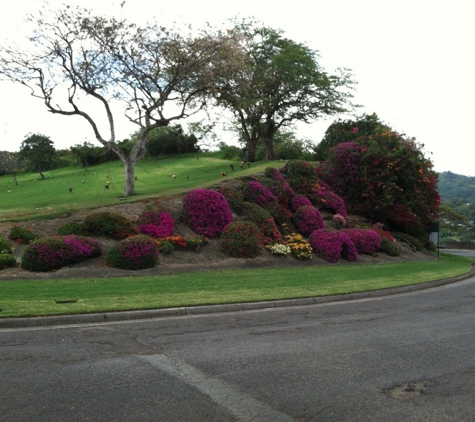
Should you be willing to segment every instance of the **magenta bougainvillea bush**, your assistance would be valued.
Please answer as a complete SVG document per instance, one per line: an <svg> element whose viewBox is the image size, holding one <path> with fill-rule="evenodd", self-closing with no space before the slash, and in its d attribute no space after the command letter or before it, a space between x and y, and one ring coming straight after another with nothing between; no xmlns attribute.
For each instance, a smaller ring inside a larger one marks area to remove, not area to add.
<svg viewBox="0 0 475 422"><path fill-rule="evenodd" d="M99 244L96 240L81 236L69 235L67 236L55 236L39 238L31 243L24 251L22 257L22 268L26 270L40 272L50 271L80 262L93 257L100 256L102 252Z"/></svg>
<svg viewBox="0 0 475 422"><path fill-rule="evenodd" d="M245 201L254 203L261 206L265 208L270 203L274 202L278 202L277 198L267 187L263 186L260 182L254 181L250 181L243 186L243 196Z"/></svg>
<svg viewBox="0 0 475 422"><path fill-rule="evenodd" d="M274 195L282 205L289 206L291 198L296 194L289 184L278 170L269 166L265 171L266 181L270 182L264 185L269 188Z"/></svg>
<svg viewBox="0 0 475 422"><path fill-rule="evenodd" d="M294 212L301 206L306 205L312 206L313 205L312 203L306 196L302 195L295 195L291 200L291 207Z"/></svg>
<svg viewBox="0 0 475 422"><path fill-rule="evenodd" d="M219 236L226 225L233 221L233 218L230 207L225 197L220 193L213 190L205 189L196 189L188 192L183 199L183 212L186 222L193 231L209 238L214 238Z"/></svg>
<svg viewBox="0 0 475 422"><path fill-rule="evenodd" d="M107 253L105 257L105 261L107 265L116 268L131 270L137 270L149 268L153 268L157 263L159 252L157 244L151 237L144 235L136 235L121 241L112 247Z"/></svg>
<svg viewBox="0 0 475 422"><path fill-rule="evenodd" d="M341 253L341 257L346 260L350 262L352 262L357 261L358 257L358 253L354 243L348 235L342 231L337 231L338 236L341 242L342 248Z"/></svg>
<svg viewBox="0 0 475 422"><path fill-rule="evenodd" d="M317 184L314 194L309 194L309 198L315 206L321 209L324 209L343 216L345 218L347 218L347 213L344 200L339 196L330 190L321 188L320 184Z"/></svg>
<svg viewBox="0 0 475 422"><path fill-rule="evenodd" d="M145 234L154 238L162 238L170 236L174 233L175 222L173 218L170 213L164 212L158 212L150 211L142 214L140 218L142 219L143 223L139 225L139 233Z"/></svg>
<svg viewBox="0 0 475 422"><path fill-rule="evenodd" d="M370 229L345 229L341 231L346 234L353 242L357 250L358 254L368 254L370 255L376 253L380 249L381 245L381 238L379 234L375 231Z"/></svg>
<svg viewBox="0 0 475 422"><path fill-rule="evenodd" d="M226 226L222 232L220 239L220 248L223 253L229 256L236 257L252 258L260 254L262 242L261 233L259 227L254 223L246 221L235 221Z"/></svg>
<svg viewBox="0 0 475 422"><path fill-rule="evenodd" d="M312 232L309 237L310 242L316 256L331 263L335 263L341 258L342 250L342 240L339 235L338 231L328 231L324 229L320 229Z"/></svg>
<svg viewBox="0 0 475 422"><path fill-rule="evenodd" d="M299 207L294 214L293 219L295 225L299 232L300 233L305 236L309 236L313 231L318 230L326 228L319 210L311 205L304 205Z"/></svg>

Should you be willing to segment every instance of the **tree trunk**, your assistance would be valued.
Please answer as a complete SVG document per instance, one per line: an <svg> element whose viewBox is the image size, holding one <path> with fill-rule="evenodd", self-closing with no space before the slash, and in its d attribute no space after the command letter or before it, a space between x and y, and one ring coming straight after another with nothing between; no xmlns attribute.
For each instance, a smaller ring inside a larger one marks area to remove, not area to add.
<svg viewBox="0 0 475 422"><path fill-rule="evenodd" d="M246 160L249 162L254 162L255 160L256 149L257 141L253 139L248 139L247 144L247 155Z"/></svg>
<svg viewBox="0 0 475 422"><path fill-rule="evenodd" d="M263 139L265 146L265 160L267 161L274 160L274 154L273 143L273 139L271 138L265 138Z"/></svg>
<svg viewBox="0 0 475 422"><path fill-rule="evenodd" d="M129 196L135 194L135 180L134 169L135 163L129 158L131 157L124 157L124 159L121 158L123 162L124 166L125 181L124 196Z"/></svg>

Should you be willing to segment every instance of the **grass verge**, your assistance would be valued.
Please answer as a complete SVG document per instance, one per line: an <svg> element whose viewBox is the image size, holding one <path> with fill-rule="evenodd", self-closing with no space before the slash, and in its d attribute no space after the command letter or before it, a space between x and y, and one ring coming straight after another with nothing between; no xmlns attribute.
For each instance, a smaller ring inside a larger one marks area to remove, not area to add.
<svg viewBox="0 0 475 422"><path fill-rule="evenodd" d="M299 268L205 271L172 275L122 278L73 279L38 281L9 281L0 283L0 317L15 317L38 316L165 308L185 306L233 303L311 297L366 291L422 283L461 275L470 271L472 260L460 256L441 254L440 259L432 261L369 265L331 265Z"/></svg>

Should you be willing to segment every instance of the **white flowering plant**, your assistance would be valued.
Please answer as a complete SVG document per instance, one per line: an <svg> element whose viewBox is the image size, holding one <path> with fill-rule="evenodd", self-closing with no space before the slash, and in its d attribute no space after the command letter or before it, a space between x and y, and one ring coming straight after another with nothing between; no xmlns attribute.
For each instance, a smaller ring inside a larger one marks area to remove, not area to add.
<svg viewBox="0 0 475 422"><path fill-rule="evenodd" d="M291 254L291 248L286 245L282 244L272 244L274 245L269 245L266 247L272 254L281 255L287 255Z"/></svg>

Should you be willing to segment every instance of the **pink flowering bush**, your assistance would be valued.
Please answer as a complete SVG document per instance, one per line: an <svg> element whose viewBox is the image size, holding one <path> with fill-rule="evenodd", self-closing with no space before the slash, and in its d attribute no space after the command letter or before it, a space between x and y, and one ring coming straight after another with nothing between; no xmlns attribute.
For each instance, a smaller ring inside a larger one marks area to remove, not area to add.
<svg viewBox="0 0 475 422"><path fill-rule="evenodd" d="M246 221L235 221L235 222L228 224L221 233L220 242L220 250L225 254L234 257L253 258L260 254L262 242L260 229L256 224Z"/></svg>
<svg viewBox="0 0 475 422"><path fill-rule="evenodd" d="M321 209L327 210L341 215L345 218L347 218L347 213L344 200L342 198L332 191L327 189L323 189L319 183L316 187L315 193L307 195L314 205Z"/></svg>
<svg viewBox="0 0 475 422"><path fill-rule="evenodd" d="M313 206L309 205L303 205L296 210L293 217L294 223L297 229L301 234L305 236L309 236L313 231L318 230L326 228L319 210Z"/></svg>
<svg viewBox="0 0 475 422"><path fill-rule="evenodd" d="M291 207L294 212L301 206L305 205L309 205L311 206L313 205L311 201L306 197L303 195L295 195L291 200Z"/></svg>
<svg viewBox="0 0 475 422"><path fill-rule="evenodd" d="M271 167L265 168L265 178L261 181L265 186L271 190L271 191L281 204L285 206L289 206L290 201L295 194L294 191L289 184L278 170Z"/></svg>
<svg viewBox="0 0 475 422"><path fill-rule="evenodd" d="M31 243L24 251L22 257L22 268L26 270L39 272L55 270L67 265L71 265L93 257L99 256L102 252L100 246L96 240L81 236L70 235L66 236L55 236L39 238Z"/></svg>
<svg viewBox="0 0 475 422"><path fill-rule="evenodd" d="M152 211L150 212L144 213L140 216L139 221L143 220L144 224L139 225L139 233L147 235L154 238L162 238L173 235L175 222L174 219L169 213L165 212L156 212Z"/></svg>
<svg viewBox="0 0 475 422"><path fill-rule="evenodd" d="M328 231L324 229L320 229L312 232L309 237L310 242L313 249L316 255L320 258L332 263L336 262L340 259L342 251L342 240L339 235L337 231Z"/></svg>
<svg viewBox="0 0 475 422"><path fill-rule="evenodd" d="M156 242L148 236L142 235L136 235L123 240L112 247L107 253L105 257L105 262L108 266L128 270L139 270L148 268L152 268L157 264L159 252Z"/></svg>
<svg viewBox="0 0 475 422"><path fill-rule="evenodd" d="M214 238L219 236L226 225L233 221L233 218L230 207L225 197L220 193L213 190L205 189L197 189L188 191L183 200L183 212L186 222L193 231L209 238Z"/></svg>
<svg viewBox="0 0 475 422"><path fill-rule="evenodd" d="M381 245L381 238L379 234L373 230L369 229L344 229L343 231L353 242L357 250L358 254L368 254L370 255L376 253L380 249Z"/></svg>
<svg viewBox="0 0 475 422"><path fill-rule="evenodd" d="M260 182L254 181L250 181L243 186L243 193L244 201L251 202L266 208L267 205L273 202L278 202L277 198L267 187L263 186Z"/></svg>
<svg viewBox="0 0 475 422"><path fill-rule="evenodd" d="M358 257L358 253L354 243L348 235L342 231L337 231L338 236L341 242L342 248L341 253L341 257L346 260L350 262L357 261Z"/></svg>

